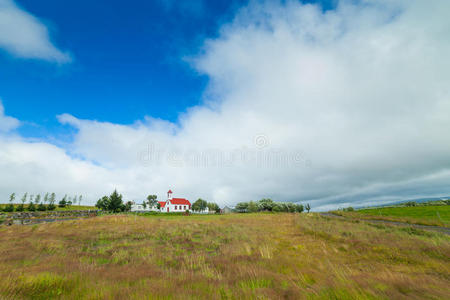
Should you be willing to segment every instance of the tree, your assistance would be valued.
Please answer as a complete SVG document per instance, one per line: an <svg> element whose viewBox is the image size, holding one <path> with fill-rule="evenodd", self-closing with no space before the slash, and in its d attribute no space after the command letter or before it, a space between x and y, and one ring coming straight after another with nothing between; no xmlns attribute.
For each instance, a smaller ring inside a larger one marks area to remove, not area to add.
<svg viewBox="0 0 450 300"><path fill-rule="evenodd" d="M305 208L309 214L311 208L309 203L307 204L306 204Z"/></svg>
<svg viewBox="0 0 450 300"><path fill-rule="evenodd" d="M38 204L37 209L39 211L46 211L46 207L42 202Z"/></svg>
<svg viewBox="0 0 450 300"><path fill-rule="evenodd" d="M4 207L3 211L6 212L13 212L14 210L14 206L13 202L15 199L15 193L13 193L10 195L10 199L9 201L10 203Z"/></svg>
<svg viewBox="0 0 450 300"><path fill-rule="evenodd" d="M274 203L272 199L264 198L260 200L259 201L259 205L261 210L264 211L272 211L274 204Z"/></svg>
<svg viewBox="0 0 450 300"><path fill-rule="evenodd" d="M49 210L55 210L56 208L55 204L54 204L56 200L56 194L54 193L52 193L49 198L49 204L47 208Z"/></svg>
<svg viewBox="0 0 450 300"><path fill-rule="evenodd" d="M34 203L31 201L30 201L28 206L27 209L28 211L32 212L36 211L36 207Z"/></svg>
<svg viewBox="0 0 450 300"><path fill-rule="evenodd" d="M130 201L126 202L126 203L123 208L123 211L128 212L130 211L132 206L132 202Z"/></svg>
<svg viewBox="0 0 450 300"><path fill-rule="evenodd" d="M296 212L300 213L304 211L304 209L303 205L299 204L300 205L296 205Z"/></svg>
<svg viewBox="0 0 450 300"><path fill-rule="evenodd" d="M45 204L48 200L48 193L46 193L44 197L43 202L38 205L37 210L39 211L43 211L47 210L47 208Z"/></svg>
<svg viewBox="0 0 450 300"><path fill-rule="evenodd" d="M25 210L25 206L24 206L28 196L27 197L27 193L26 192L22 198L21 199L22 204L21 202L21 204L17 206L16 211L21 212L23 212Z"/></svg>
<svg viewBox="0 0 450 300"><path fill-rule="evenodd" d="M219 207L216 203L212 203L210 202L206 204L208 205L207 206L210 212L214 211L216 213L220 213L220 209Z"/></svg>
<svg viewBox="0 0 450 300"><path fill-rule="evenodd" d="M149 207L152 208L156 206L157 206L158 202L157 199L157 195L148 195L148 197L147 198Z"/></svg>
<svg viewBox="0 0 450 300"><path fill-rule="evenodd" d="M285 204L287 205L288 212L295 212L295 204L293 203L289 203Z"/></svg>
<svg viewBox="0 0 450 300"><path fill-rule="evenodd" d="M114 212L120 212L122 209L123 203L122 199L122 195L117 192L117 190L113 190L115 191L110 195L109 199L109 203L108 210Z"/></svg>
<svg viewBox="0 0 450 300"><path fill-rule="evenodd" d="M280 203L280 205L281 211L285 212L289 212L289 208L287 204L285 203Z"/></svg>
<svg viewBox="0 0 450 300"><path fill-rule="evenodd" d="M272 206L272 211L275 212L281 212L282 210L281 206L277 203L274 203L273 208Z"/></svg>
<svg viewBox="0 0 450 300"><path fill-rule="evenodd" d="M28 195L26 192L23 197L21 199L22 204L26 204L25 203L27 199Z"/></svg>
<svg viewBox="0 0 450 300"><path fill-rule="evenodd" d="M247 202L239 202L241 203L237 203L235 209L239 212L247 212L249 203Z"/></svg>
<svg viewBox="0 0 450 300"><path fill-rule="evenodd" d="M66 207L67 203L67 195L66 195L61 199L63 200L59 201L58 206L64 208L62 207Z"/></svg>
<svg viewBox="0 0 450 300"><path fill-rule="evenodd" d="M205 210L207 206L207 202L204 200L200 198L192 205L192 210L197 211L203 211Z"/></svg>
<svg viewBox="0 0 450 300"><path fill-rule="evenodd" d="M41 196L39 193L37 196L36 194L35 200L35 204L39 204L41 200Z"/></svg>
<svg viewBox="0 0 450 300"><path fill-rule="evenodd" d="M44 204L48 204L47 203L49 200L49 193L46 193L43 200Z"/></svg>
<svg viewBox="0 0 450 300"><path fill-rule="evenodd" d="M147 206L147 204L144 200L142 204L142 205L144 209L145 210Z"/></svg>
<svg viewBox="0 0 450 300"><path fill-rule="evenodd" d="M81 202L83 197L82 196L81 194L78 199L78 205L81 206Z"/></svg>
<svg viewBox="0 0 450 300"><path fill-rule="evenodd" d="M100 209L103 210L107 211L109 208L109 198L108 196L104 196L98 200L95 206Z"/></svg>
<svg viewBox="0 0 450 300"><path fill-rule="evenodd" d="M248 204L248 211L252 213L257 212L258 212L258 204L253 201L250 201Z"/></svg>

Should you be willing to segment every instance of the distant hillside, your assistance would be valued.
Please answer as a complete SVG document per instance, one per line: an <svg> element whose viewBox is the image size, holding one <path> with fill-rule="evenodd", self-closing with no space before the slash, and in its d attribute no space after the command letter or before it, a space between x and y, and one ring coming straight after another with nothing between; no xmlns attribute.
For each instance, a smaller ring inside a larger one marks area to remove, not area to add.
<svg viewBox="0 0 450 300"><path fill-rule="evenodd" d="M445 200L449 200L450 198L450 196L445 196L447 197L434 197L420 198L410 199L392 202L381 205L371 206L366 207L362 207L358 208L358 210L361 209L371 208L384 207L400 205L408 202L412 202L421 203L437 201Z"/></svg>

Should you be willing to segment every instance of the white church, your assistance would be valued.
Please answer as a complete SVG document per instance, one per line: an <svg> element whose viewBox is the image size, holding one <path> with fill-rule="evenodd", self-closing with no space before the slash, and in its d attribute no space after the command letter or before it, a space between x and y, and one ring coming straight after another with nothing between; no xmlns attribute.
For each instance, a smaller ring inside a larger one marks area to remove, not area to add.
<svg viewBox="0 0 450 300"><path fill-rule="evenodd" d="M155 207L149 207L148 204L145 208L143 204L135 204L134 202L131 208L131 211L136 212L148 212L152 211L168 213L166 212L183 212L187 211L192 212L191 208L191 204L189 200L182 198L173 198L172 195L173 193L170 189L167 194L167 201L158 201L160 208Z"/></svg>

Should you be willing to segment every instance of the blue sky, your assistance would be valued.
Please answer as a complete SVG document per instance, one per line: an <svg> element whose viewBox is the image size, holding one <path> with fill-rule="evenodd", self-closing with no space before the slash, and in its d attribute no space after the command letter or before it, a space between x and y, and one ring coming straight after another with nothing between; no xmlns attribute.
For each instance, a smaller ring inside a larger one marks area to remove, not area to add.
<svg viewBox="0 0 450 300"><path fill-rule="evenodd" d="M0 0L0 203L13 192L34 194L54 191L58 194L83 194L90 204L116 187L129 200L145 199L148 194L163 196L170 187L177 197L203 198L221 205L270 197L277 201L310 202L315 209L357 206L416 198L450 195L450 140L447 135L450 124L450 62L447 58L450 49L449 26L450 2L446 0L427 2L420 0L335 0L302 2L294 0L175 1L171 0L137 1L64 1Z"/></svg>
<svg viewBox="0 0 450 300"><path fill-rule="evenodd" d="M133 123L147 115L176 122L179 113L201 102L203 92L208 81L207 77L196 72L184 58L198 54L205 39L216 37L221 25L231 21L235 13L247 0L224 0L206 1L200 0L180 1L158 0L149 1L133 0L127 2L112 0L87 1L17 0L18 4L25 10L37 17L49 28L52 42L59 48L70 53L72 59L71 63L59 64L36 60L16 58L4 51L0 51L0 92L8 113L25 122L19 130L23 135L33 137L45 137L63 132L68 129L60 126L54 116L68 112L82 119L93 119L123 124ZM328 3L323 2L324 8L330 7Z"/></svg>

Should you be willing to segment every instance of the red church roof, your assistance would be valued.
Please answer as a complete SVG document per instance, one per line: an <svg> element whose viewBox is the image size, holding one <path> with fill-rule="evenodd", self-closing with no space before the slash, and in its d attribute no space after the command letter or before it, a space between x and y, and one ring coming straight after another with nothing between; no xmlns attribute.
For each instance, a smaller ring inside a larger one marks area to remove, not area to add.
<svg viewBox="0 0 450 300"><path fill-rule="evenodd" d="M170 200L171 204L178 205L191 205L190 201L186 199L182 198L174 198Z"/></svg>
<svg viewBox="0 0 450 300"><path fill-rule="evenodd" d="M168 192L169 193L173 193L170 189Z"/></svg>
<svg viewBox="0 0 450 300"><path fill-rule="evenodd" d="M157 202L159 203L161 208L165 207L166 203L167 202L159 201Z"/></svg>

